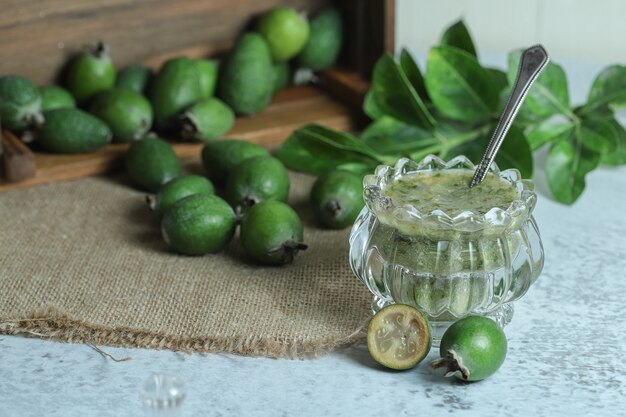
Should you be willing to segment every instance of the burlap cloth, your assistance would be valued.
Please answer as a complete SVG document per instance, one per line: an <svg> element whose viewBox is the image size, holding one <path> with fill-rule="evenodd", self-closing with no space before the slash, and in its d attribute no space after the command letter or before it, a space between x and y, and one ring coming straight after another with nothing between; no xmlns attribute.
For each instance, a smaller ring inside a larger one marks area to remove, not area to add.
<svg viewBox="0 0 626 417"><path fill-rule="evenodd" d="M298 256L293 264L282 267L262 267L247 261L237 238L222 253L200 257L181 256L170 252L162 240L155 215L147 211L143 193L133 190L120 178L97 177L0 193L0 333L24 334L61 341L101 345L209 352L222 352L273 357L305 357L360 341L368 318L371 296L350 270L347 259L349 230L335 231L322 230L313 224L307 201L312 179L306 176L293 175L290 203L299 213L305 224L305 240L310 248Z"/></svg>

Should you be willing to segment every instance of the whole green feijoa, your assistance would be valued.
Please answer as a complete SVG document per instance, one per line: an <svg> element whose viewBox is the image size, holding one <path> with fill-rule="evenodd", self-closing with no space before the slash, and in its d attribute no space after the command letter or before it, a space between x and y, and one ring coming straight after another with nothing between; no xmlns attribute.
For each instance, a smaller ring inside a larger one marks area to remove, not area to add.
<svg viewBox="0 0 626 417"><path fill-rule="evenodd" d="M76 104L75 100L71 93L64 88L56 85L40 87L40 91L42 100L42 107L43 111L47 111L62 108L75 108Z"/></svg>
<svg viewBox="0 0 626 417"><path fill-rule="evenodd" d="M240 38L229 56L221 67L218 82L218 96L238 114L254 114L265 108L271 100L273 87L273 65L268 47L263 37L255 33L247 33Z"/></svg>
<svg viewBox="0 0 626 417"><path fill-rule="evenodd" d="M288 7L276 7L263 15L259 22L258 30L264 36L268 43L272 58L276 62L288 60L298 54L304 46L309 36L309 23L305 16L298 13L294 8Z"/></svg>
<svg viewBox="0 0 626 417"><path fill-rule="evenodd" d="M61 108L45 112L45 122L35 133L35 139L45 150L55 153L84 153L91 152L110 143L112 138L112 132L106 124L94 116L81 110L73 108Z"/></svg>
<svg viewBox="0 0 626 417"><path fill-rule="evenodd" d="M133 184L139 188L148 191L156 192L166 183L176 177L180 174L180 163L177 156L172 147L169 143L162 139L154 137L146 137L143 139L132 142L126 154L125 162L126 164L126 170Z"/></svg>
<svg viewBox="0 0 626 417"><path fill-rule="evenodd" d="M205 59L197 59L196 62L196 68L198 72L199 79L201 92L203 98L208 98L214 95L215 89L217 84L218 70L218 65L217 61L213 60Z"/></svg>
<svg viewBox="0 0 626 417"><path fill-rule="evenodd" d="M196 175L184 175L175 178L168 182L159 190L154 199L152 207L160 217L171 207L177 202L190 195L197 194L214 194L214 188L212 183L207 178Z"/></svg>
<svg viewBox="0 0 626 417"><path fill-rule="evenodd" d="M269 156L269 152L263 147L257 144L242 140L230 139L228 140L221 140L209 142L205 145L202 151L202 163L209 177L215 184L222 185L225 183L231 171L239 164L247 159L258 156Z"/></svg>
<svg viewBox="0 0 626 417"><path fill-rule="evenodd" d="M278 159L268 156L258 156L245 160L237 165L230 174L227 181L225 189L225 198L231 205L241 211L253 205L262 201L272 200L279 201L286 201L289 191L290 183L288 174L286 169Z"/></svg>
<svg viewBox="0 0 626 417"><path fill-rule="evenodd" d="M245 215L242 220L240 234L242 244L247 255L254 260L260 263L270 265L281 265L292 262L296 254L307 247L303 242L303 229L301 221L293 209L283 202L277 201L264 201L253 206Z"/></svg>
<svg viewBox="0 0 626 417"><path fill-rule="evenodd" d="M284 88L289 82L290 68L288 62L285 61L274 64L273 69L274 76L273 77L273 94L276 94L280 90Z"/></svg>
<svg viewBox="0 0 626 417"><path fill-rule="evenodd" d="M183 112L180 117L181 133L184 139L200 141L207 141L223 135L232 128L235 118L233 111L224 103L220 100L216 98L201 99Z"/></svg>
<svg viewBox="0 0 626 417"><path fill-rule="evenodd" d="M95 96L90 107L90 112L108 124L112 131L114 136L114 140L118 142L129 142L140 139L145 135L152 126L153 114L150 102L140 93L128 89L116 87L106 91L102 92Z"/></svg>
<svg viewBox="0 0 626 417"><path fill-rule="evenodd" d="M202 255L217 252L224 248L232 238L236 226L235 215L231 207L223 200L215 195L205 194L193 194L177 202L164 214L161 224L162 235L166 243L178 253L189 255Z"/></svg>
<svg viewBox="0 0 626 417"><path fill-rule="evenodd" d="M0 77L0 119L2 127L14 131L20 131L34 124L38 124L43 121L42 110L42 103L40 91L29 79L15 75L6 75Z"/></svg>
<svg viewBox="0 0 626 417"><path fill-rule="evenodd" d="M363 195L362 177L354 173L342 170L333 170L319 177L314 184L310 196L310 200L317 220L323 225L329 228L340 229L352 225L364 206Z"/></svg>
<svg viewBox="0 0 626 417"><path fill-rule="evenodd" d="M115 83L115 86L121 88L125 88L142 94L146 92L149 84L154 76L152 69L142 65L131 65L124 68L118 72Z"/></svg>
<svg viewBox="0 0 626 417"><path fill-rule="evenodd" d="M505 360L507 349L507 341L504 333L497 323L487 317L479 316L468 316L452 324L446 331L442 337L440 345L440 354L442 358L431 363L432 368L446 368L446 376L452 376L465 381L477 381L487 378L497 371Z"/></svg>
<svg viewBox="0 0 626 417"><path fill-rule="evenodd" d="M196 62L197 61L184 57L167 60L159 71L150 87L149 98L153 108L154 116L154 120L157 127L163 129L175 126L176 118L183 110L203 97Z"/></svg>
<svg viewBox="0 0 626 417"><path fill-rule="evenodd" d="M341 14L335 9L326 9L318 14L311 20L310 27L310 34L307 42L297 58L299 65L312 70L317 71L326 69L335 63L341 49L343 40L343 32Z"/></svg>
<svg viewBox="0 0 626 417"><path fill-rule="evenodd" d="M66 86L79 104L85 103L99 92L110 89L114 86L116 75L116 71L110 56L108 46L100 41L96 47L86 52L81 54L71 61L66 76Z"/></svg>

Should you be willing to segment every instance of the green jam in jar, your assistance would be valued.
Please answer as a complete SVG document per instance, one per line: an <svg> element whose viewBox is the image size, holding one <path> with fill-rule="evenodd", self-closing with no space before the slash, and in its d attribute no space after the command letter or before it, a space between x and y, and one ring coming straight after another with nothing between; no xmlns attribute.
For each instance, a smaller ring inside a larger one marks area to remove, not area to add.
<svg viewBox="0 0 626 417"><path fill-rule="evenodd" d="M511 183L493 174L488 174L482 183L472 188L468 187L473 175L473 171L460 169L443 171L427 172L418 172L406 175L395 180L389 184L383 189L383 196L390 198L395 207L399 207L409 205L415 207L421 214L428 214L435 210L439 209L451 217L455 217L463 211L470 211L478 215L483 215L493 208L499 208L506 210L515 199L519 198L519 193Z"/></svg>

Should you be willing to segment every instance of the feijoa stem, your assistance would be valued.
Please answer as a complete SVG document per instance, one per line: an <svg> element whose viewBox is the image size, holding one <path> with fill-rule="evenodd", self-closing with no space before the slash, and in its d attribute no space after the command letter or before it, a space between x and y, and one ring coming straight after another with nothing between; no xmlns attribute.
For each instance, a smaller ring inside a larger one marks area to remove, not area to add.
<svg viewBox="0 0 626 417"><path fill-rule="evenodd" d="M454 350L450 349L447 352L445 357L436 360L430 363L433 369L444 368L446 371L444 375L445 377L449 377L453 376L456 372L460 372L463 380L467 381L470 375L470 371L462 364L462 359Z"/></svg>
<svg viewBox="0 0 626 417"><path fill-rule="evenodd" d="M32 130L26 130L21 134L20 138L22 142L26 144L34 142L36 137L36 133Z"/></svg>
<svg viewBox="0 0 626 417"><path fill-rule="evenodd" d="M36 127L40 127L44 124L45 120L44 116L41 111L37 110L27 115L28 121L30 124L34 124Z"/></svg>
<svg viewBox="0 0 626 417"><path fill-rule="evenodd" d="M292 263L297 253L302 250L306 250L308 247L306 244L299 242L288 240L281 245L268 251L268 255L275 256L280 259L282 264Z"/></svg>
<svg viewBox="0 0 626 417"><path fill-rule="evenodd" d="M337 199L330 199L324 206L325 210L329 212L333 219L336 219L341 211L342 208L341 205Z"/></svg>
<svg viewBox="0 0 626 417"><path fill-rule="evenodd" d="M181 125L180 135L186 140L191 140L195 137L198 132L198 128L191 117L185 114L180 117L180 127Z"/></svg>
<svg viewBox="0 0 626 417"><path fill-rule="evenodd" d="M149 208L151 211L155 211L156 207L156 199L154 195L146 195L145 199L147 204L148 204Z"/></svg>
<svg viewBox="0 0 626 417"><path fill-rule="evenodd" d="M242 208L246 209L251 207L259 202L259 199L254 196L248 195L243 198L243 199L241 204Z"/></svg>
<svg viewBox="0 0 626 417"><path fill-rule="evenodd" d="M93 55L98 58L104 58L109 56L109 46L102 41L99 41L96 46L96 47L93 51Z"/></svg>
<svg viewBox="0 0 626 417"><path fill-rule="evenodd" d="M305 68L300 68L295 71L293 76L292 81L294 85L302 85L311 83L315 84L319 82L319 79L311 69Z"/></svg>

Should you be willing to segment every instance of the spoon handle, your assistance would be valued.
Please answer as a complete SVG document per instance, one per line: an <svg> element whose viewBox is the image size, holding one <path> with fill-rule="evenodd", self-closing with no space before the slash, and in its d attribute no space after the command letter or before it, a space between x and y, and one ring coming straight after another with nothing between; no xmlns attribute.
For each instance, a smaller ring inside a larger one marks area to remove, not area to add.
<svg viewBox="0 0 626 417"><path fill-rule="evenodd" d="M485 152L477 168L470 184L470 188L482 182L486 176L487 172L497 153L511 125L529 90L533 83L547 64L549 60L547 53L541 45L535 45L525 50L521 55L519 69L511 93Z"/></svg>

